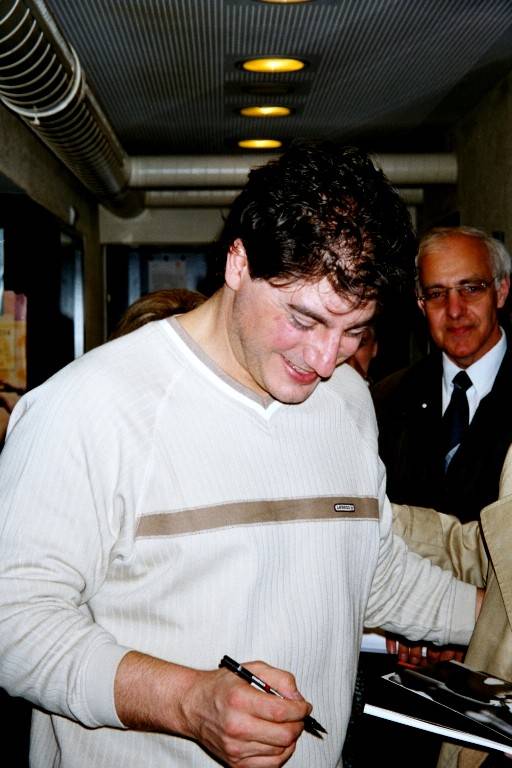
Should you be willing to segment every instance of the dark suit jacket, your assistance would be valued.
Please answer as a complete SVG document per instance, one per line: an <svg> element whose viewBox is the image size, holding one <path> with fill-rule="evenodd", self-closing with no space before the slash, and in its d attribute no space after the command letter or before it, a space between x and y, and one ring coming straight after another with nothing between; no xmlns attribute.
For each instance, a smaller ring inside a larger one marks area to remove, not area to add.
<svg viewBox="0 0 512 768"><path fill-rule="evenodd" d="M387 490L390 501L433 508L446 513L455 515L464 522L478 518L481 509L498 498L500 474L508 448L512 442L512 346L509 338L508 348L490 393L482 400L462 441L445 474L443 470L444 459L441 449L442 365L441 353L436 351L410 368L388 377L373 388L379 428L379 450L387 470Z"/></svg>

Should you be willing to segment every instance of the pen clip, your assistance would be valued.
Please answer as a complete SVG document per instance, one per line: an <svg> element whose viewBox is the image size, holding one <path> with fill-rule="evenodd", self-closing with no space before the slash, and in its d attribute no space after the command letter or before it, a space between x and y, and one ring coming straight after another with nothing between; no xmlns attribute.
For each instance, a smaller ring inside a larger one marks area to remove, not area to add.
<svg viewBox="0 0 512 768"><path fill-rule="evenodd" d="M224 655L219 664L219 668L224 667L234 672L238 672L240 668L240 665L227 655Z"/></svg>

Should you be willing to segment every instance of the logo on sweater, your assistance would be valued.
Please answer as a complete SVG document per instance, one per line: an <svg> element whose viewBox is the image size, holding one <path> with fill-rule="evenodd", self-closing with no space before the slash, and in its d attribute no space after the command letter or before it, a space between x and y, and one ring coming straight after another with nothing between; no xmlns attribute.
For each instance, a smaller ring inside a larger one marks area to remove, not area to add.
<svg viewBox="0 0 512 768"><path fill-rule="evenodd" d="M346 503L338 503L334 505L334 511L337 512L354 512L355 510L355 506L354 504Z"/></svg>

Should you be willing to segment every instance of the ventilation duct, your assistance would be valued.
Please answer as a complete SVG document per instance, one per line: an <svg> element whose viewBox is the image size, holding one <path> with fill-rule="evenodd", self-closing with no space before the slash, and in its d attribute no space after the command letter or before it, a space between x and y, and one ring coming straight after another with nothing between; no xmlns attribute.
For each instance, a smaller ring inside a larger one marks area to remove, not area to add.
<svg viewBox="0 0 512 768"><path fill-rule="evenodd" d="M390 154L374 156L375 165L379 166L394 185L403 184L455 184L457 180L457 159L455 154L445 153L429 153L419 154Z"/></svg>
<svg viewBox="0 0 512 768"><path fill-rule="evenodd" d="M241 189L199 189L165 190L149 190L145 192L144 197L145 206L149 208L162 207L191 207L195 208L214 207L227 207L231 205L237 195L240 193Z"/></svg>
<svg viewBox="0 0 512 768"><path fill-rule="evenodd" d="M264 155L222 156L172 156L132 157L129 161L130 172L129 179L130 186L141 188L187 188L240 187L244 185L250 170L265 163L278 155ZM452 154L407 154L403 155L384 155L374 158L375 163L381 168L393 184L440 184L455 183L457 179L457 165L456 156Z"/></svg>
<svg viewBox="0 0 512 768"><path fill-rule="evenodd" d="M87 86L77 56L65 41L41 0L2 0L0 22L0 98L4 104L22 118L95 197L114 212L122 216L134 215L142 210L141 196L127 190L126 156Z"/></svg>
<svg viewBox="0 0 512 768"><path fill-rule="evenodd" d="M261 166L278 155L237 155L223 156L217 155L191 156L183 155L181 156L136 156L131 158L129 162L130 172L130 186L137 188L199 188L222 187L242 187L247 180L250 169Z"/></svg>

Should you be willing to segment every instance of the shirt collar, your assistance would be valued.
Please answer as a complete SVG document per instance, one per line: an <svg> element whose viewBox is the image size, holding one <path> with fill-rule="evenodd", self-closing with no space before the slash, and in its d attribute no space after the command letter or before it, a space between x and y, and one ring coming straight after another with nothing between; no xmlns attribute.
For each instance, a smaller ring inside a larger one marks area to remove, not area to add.
<svg viewBox="0 0 512 768"><path fill-rule="evenodd" d="M495 379L507 349L507 343L506 336L502 328L500 327L501 334L500 339L485 355L466 369L465 369L471 380L478 394L478 400L480 400L490 392L494 384ZM461 369L450 360L444 352L442 353L443 363L443 398L450 398L452 387L452 381L454 377Z"/></svg>

